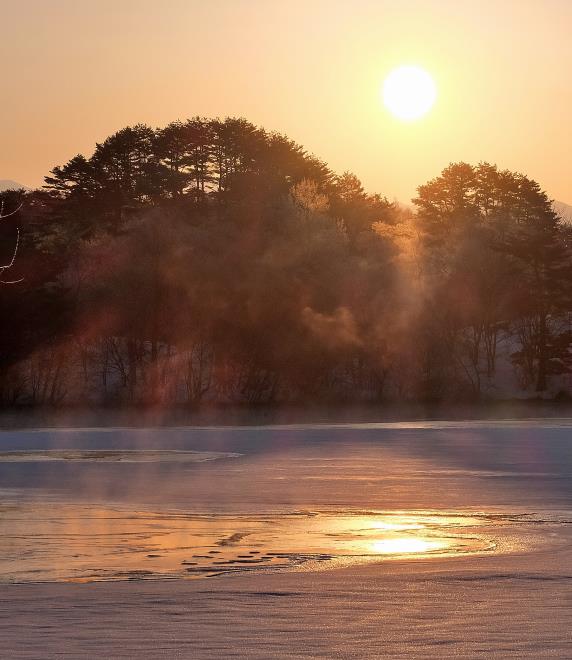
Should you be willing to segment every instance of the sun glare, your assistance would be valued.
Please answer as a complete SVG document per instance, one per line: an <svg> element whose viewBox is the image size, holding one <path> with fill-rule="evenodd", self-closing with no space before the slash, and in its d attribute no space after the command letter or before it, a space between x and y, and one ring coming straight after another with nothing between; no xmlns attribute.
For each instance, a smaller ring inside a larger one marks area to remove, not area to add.
<svg viewBox="0 0 572 660"><path fill-rule="evenodd" d="M416 66L402 66L391 71L384 82L382 91L383 101L387 109L397 118L407 122L414 121L426 115L435 103L437 92L434 81L428 72Z"/></svg>

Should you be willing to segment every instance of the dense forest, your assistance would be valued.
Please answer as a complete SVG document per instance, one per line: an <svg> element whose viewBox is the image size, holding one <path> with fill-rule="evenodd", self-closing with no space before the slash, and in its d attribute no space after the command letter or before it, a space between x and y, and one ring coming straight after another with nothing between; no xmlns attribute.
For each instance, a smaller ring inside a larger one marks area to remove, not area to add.
<svg viewBox="0 0 572 660"><path fill-rule="evenodd" d="M508 395L501 381L530 396L554 396L571 365L572 249L570 229L555 213L550 200L533 179L486 164L453 163L434 179L420 186L410 209L366 192L353 173L334 174L325 164L282 135L267 132L241 119L212 120L198 117L155 130L142 124L125 128L98 145L90 158L79 155L52 170L41 190L1 192L0 306L3 320L0 338L0 399L3 405L138 404L175 404L468 399Z"/></svg>

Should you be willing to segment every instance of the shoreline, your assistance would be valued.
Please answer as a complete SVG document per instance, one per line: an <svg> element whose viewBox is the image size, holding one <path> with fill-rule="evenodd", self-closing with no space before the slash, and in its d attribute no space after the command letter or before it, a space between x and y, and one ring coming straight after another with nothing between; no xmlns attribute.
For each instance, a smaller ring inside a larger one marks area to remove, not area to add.
<svg viewBox="0 0 572 660"><path fill-rule="evenodd" d="M139 428L241 428L314 426L335 425L383 425L436 423L483 422L499 423L510 422L527 422L572 419L572 402L532 400L528 401L512 400L467 405L441 404L435 405L415 404L407 406L393 405L287 406L206 406L198 409L137 407L119 407L17 408L0 410L0 431L21 430L45 430L66 428L104 430Z"/></svg>

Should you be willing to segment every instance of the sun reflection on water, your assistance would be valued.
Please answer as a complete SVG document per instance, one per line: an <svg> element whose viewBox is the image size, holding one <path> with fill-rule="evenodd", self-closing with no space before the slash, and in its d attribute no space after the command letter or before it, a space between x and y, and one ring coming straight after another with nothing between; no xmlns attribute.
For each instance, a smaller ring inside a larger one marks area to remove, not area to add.
<svg viewBox="0 0 572 660"><path fill-rule="evenodd" d="M398 554L419 554L446 549L449 545L444 541L437 541L424 539L403 537L403 538L386 539L373 542L371 545L371 550L376 553L393 555Z"/></svg>
<svg viewBox="0 0 572 660"><path fill-rule="evenodd" d="M394 522L385 522L374 520L370 525L375 529L390 531L399 531L414 530L423 529L423 525L419 523L405 522L400 523Z"/></svg>
<svg viewBox="0 0 572 660"><path fill-rule="evenodd" d="M352 563L368 563L381 560L465 554L487 550L492 547L490 535L483 530L489 523L483 517L431 512L396 512L308 511L238 514L191 513L183 511L143 511L120 507L64 502L40 502L36 500L16 500L9 503L0 503L0 582L69 581L211 577L235 572L305 568L314 570Z"/></svg>

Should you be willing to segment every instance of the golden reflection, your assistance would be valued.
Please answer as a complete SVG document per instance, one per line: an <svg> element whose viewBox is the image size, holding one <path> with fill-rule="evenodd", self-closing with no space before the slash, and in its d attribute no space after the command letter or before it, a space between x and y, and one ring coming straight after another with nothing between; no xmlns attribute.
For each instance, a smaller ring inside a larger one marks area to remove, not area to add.
<svg viewBox="0 0 572 660"><path fill-rule="evenodd" d="M419 554L447 549L448 545L445 541L438 541L423 539L402 537L402 538L387 539L373 542L371 548L373 552L381 554Z"/></svg>
<svg viewBox="0 0 572 660"><path fill-rule="evenodd" d="M422 524L418 523L405 522L401 523L390 522L372 521L372 528L377 529L391 531L397 531L414 530L423 529L424 527Z"/></svg>
<svg viewBox="0 0 572 660"><path fill-rule="evenodd" d="M59 501L14 500L0 503L0 582L68 581L83 582L98 580L180 578L191 579L245 571L330 568L350 562L364 563L391 559L466 554L487 550L494 546L490 537L491 521L485 517L431 512L389 512L313 511L234 514L192 513L181 511L140 511L127 508Z"/></svg>

